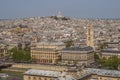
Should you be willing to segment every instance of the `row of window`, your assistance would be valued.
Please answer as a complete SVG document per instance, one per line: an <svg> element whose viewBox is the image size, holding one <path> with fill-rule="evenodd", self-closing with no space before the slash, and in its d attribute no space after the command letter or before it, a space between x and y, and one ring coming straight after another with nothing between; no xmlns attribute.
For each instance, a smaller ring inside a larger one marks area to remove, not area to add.
<svg viewBox="0 0 120 80"><path fill-rule="evenodd" d="M59 52L55 51L57 52L53 51L31 51L31 53L40 54L45 53L49 53L53 54L54 52L54 54Z"/></svg>
<svg viewBox="0 0 120 80"><path fill-rule="evenodd" d="M42 77L44 78L39 77L35 77L34 75L34 77L30 76L28 76L28 80L54 80L50 78L48 78Z"/></svg>
<svg viewBox="0 0 120 80"><path fill-rule="evenodd" d="M87 58L87 54L86 56L78 55L62 55L62 59L66 59L73 60L86 60Z"/></svg>
<svg viewBox="0 0 120 80"><path fill-rule="evenodd" d="M41 59L39 58L44 59L44 58L47 59L51 59L58 58L58 56L54 55L32 55L32 58L35 59Z"/></svg>

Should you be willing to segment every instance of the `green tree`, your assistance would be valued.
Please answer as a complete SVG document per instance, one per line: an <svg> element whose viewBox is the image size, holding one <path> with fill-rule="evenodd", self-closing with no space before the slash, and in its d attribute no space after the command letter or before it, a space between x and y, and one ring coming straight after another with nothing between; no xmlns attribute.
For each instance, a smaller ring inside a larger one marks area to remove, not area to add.
<svg viewBox="0 0 120 80"><path fill-rule="evenodd" d="M108 47L108 44L104 43L100 45L100 50L101 50Z"/></svg>
<svg viewBox="0 0 120 80"><path fill-rule="evenodd" d="M120 59L116 56L112 56L114 57L107 58L109 59L101 58L99 63L103 66L102 67L108 68L109 69L113 69L117 70L120 65Z"/></svg>
<svg viewBox="0 0 120 80"><path fill-rule="evenodd" d="M73 45L73 41L71 40L69 41L67 41L65 42L66 48L69 47L71 47Z"/></svg>
<svg viewBox="0 0 120 80"><path fill-rule="evenodd" d="M15 46L14 48L10 50L12 54L12 57L15 62L26 62L31 60L30 52L30 48L29 50L18 50Z"/></svg>
<svg viewBox="0 0 120 80"><path fill-rule="evenodd" d="M31 60L30 51L27 50L27 51L22 52L24 53L23 56L23 60L26 61L30 61Z"/></svg>
<svg viewBox="0 0 120 80"><path fill-rule="evenodd" d="M94 58L97 62L100 58L99 56L95 51L94 53Z"/></svg>
<svg viewBox="0 0 120 80"><path fill-rule="evenodd" d="M98 63L102 65L103 66L106 60L106 58L99 58L99 59Z"/></svg>

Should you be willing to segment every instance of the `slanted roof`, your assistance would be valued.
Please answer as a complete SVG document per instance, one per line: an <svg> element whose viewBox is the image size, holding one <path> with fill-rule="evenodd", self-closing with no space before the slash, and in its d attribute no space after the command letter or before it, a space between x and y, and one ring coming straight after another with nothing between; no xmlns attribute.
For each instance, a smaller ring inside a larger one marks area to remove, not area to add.
<svg viewBox="0 0 120 80"><path fill-rule="evenodd" d="M85 47L75 46L77 47L71 47L62 49L62 53L63 52L76 53L86 53L93 52L93 48L89 46Z"/></svg>
<svg viewBox="0 0 120 80"><path fill-rule="evenodd" d="M101 69L87 68L88 72L92 73L90 74L95 74L105 76L118 77L120 78L120 71L115 70L111 70Z"/></svg>
<svg viewBox="0 0 120 80"><path fill-rule="evenodd" d="M119 42L106 42L106 44L119 44Z"/></svg>
<svg viewBox="0 0 120 80"><path fill-rule="evenodd" d="M35 50L44 51L55 51L57 49L49 48L38 48L34 47L36 48L31 48L31 50Z"/></svg>
<svg viewBox="0 0 120 80"><path fill-rule="evenodd" d="M62 49L62 50L66 50L75 51L86 51L93 50L93 48L89 46L85 47L75 46L77 47L71 47Z"/></svg>
<svg viewBox="0 0 120 80"><path fill-rule="evenodd" d="M26 75L39 76L49 77L53 77L57 79L54 80L76 80L76 79L69 75L65 75L67 74L64 72L62 73L58 71L54 71L42 70L31 69L27 71L23 74Z"/></svg>
<svg viewBox="0 0 120 80"><path fill-rule="evenodd" d="M102 50L101 53L119 53L120 55L120 50Z"/></svg>
<svg viewBox="0 0 120 80"><path fill-rule="evenodd" d="M56 77L56 78L60 76L61 72L56 71L52 71L42 70L31 69L27 71L23 74L28 75L39 76L52 77Z"/></svg>

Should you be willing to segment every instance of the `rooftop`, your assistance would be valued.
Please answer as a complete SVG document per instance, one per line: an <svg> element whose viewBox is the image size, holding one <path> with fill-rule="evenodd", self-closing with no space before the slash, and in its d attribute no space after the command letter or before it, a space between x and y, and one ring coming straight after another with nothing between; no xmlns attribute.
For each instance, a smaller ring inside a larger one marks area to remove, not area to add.
<svg viewBox="0 0 120 80"><path fill-rule="evenodd" d="M88 72L92 74L95 74L105 76L118 77L120 77L120 71L115 70L111 70L99 69L87 68Z"/></svg>
<svg viewBox="0 0 120 80"><path fill-rule="evenodd" d="M119 44L120 42L119 41L117 42L106 42L106 44Z"/></svg>
<svg viewBox="0 0 120 80"><path fill-rule="evenodd" d="M53 41L55 42L51 41L44 41L46 42L41 42L37 44L40 45L65 45L63 44L65 43L61 42Z"/></svg>
<svg viewBox="0 0 120 80"><path fill-rule="evenodd" d="M26 70L25 75L29 75L40 76L51 77L55 77L56 79L54 80L77 80L75 79L71 76L70 75L66 75L65 71L64 73L63 71L62 73L57 71L53 71L41 70L31 69L27 71ZM64 78L64 76L65 76L65 77Z"/></svg>
<svg viewBox="0 0 120 80"><path fill-rule="evenodd" d="M118 54L119 53L120 55L120 50L103 50L100 52L104 53L102 52L109 53L117 53Z"/></svg>
<svg viewBox="0 0 120 80"><path fill-rule="evenodd" d="M75 46L77 47L71 47L62 49L62 51L69 51L67 50L72 51L93 51L93 48L89 46L85 47Z"/></svg>
<svg viewBox="0 0 120 80"><path fill-rule="evenodd" d="M55 71L51 71L41 70L31 69L27 71L26 70L25 75L32 75L37 76L41 76L54 77L59 77L61 73L62 72Z"/></svg>
<svg viewBox="0 0 120 80"><path fill-rule="evenodd" d="M35 50L44 51L55 51L57 49L51 48L40 48L34 47L36 48L31 48L31 50Z"/></svg>

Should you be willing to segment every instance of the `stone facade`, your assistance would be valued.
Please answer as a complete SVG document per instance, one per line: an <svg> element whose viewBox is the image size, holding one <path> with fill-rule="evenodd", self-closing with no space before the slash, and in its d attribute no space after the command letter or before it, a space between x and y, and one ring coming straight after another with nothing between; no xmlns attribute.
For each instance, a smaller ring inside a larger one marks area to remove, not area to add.
<svg viewBox="0 0 120 80"><path fill-rule="evenodd" d="M94 59L93 48L89 47L82 47L84 48L80 47L72 47L68 48L62 49L61 54L62 52L62 58L61 58L63 63L68 64L74 64L85 65L85 66L89 65L94 62Z"/></svg>
<svg viewBox="0 0 120 80"><path fill-rule="evenodd" d="M96 69L92 68L88 68L87 71L86 75L85 75L82 77L77 80L120 80L120 71L112 70Z"/></svg>
<svg viewBox="0 0 120 80"><path fill-rule="evenodd" d="M12 67L13 68L17 68L30 69L34 69L47 70L60 71L64 71L68 70L70 66L64 66L58 65L54 65L40 64L26 64L20 63L22 64L19 63L15 63L17 64L13 64Z"/></svg>
<svg viewBox="0 0 120 80"><path fill-rule="evenodd" d="M94 29L92 25L87 25L87 38L86 42L87 46L91 46L91 47L95 48L94 43Z"/></svg>
<svg viewBox="0 0 120 80"><path fill-rule="evenodd" d="M60 59L60 50L66 46L62 43L49 43L45 42L47 43L41 43L37 44L37 46L36 47L32 47L31 50L31 56L33 61L37 63L50 64L57 64Z"/></svg>

